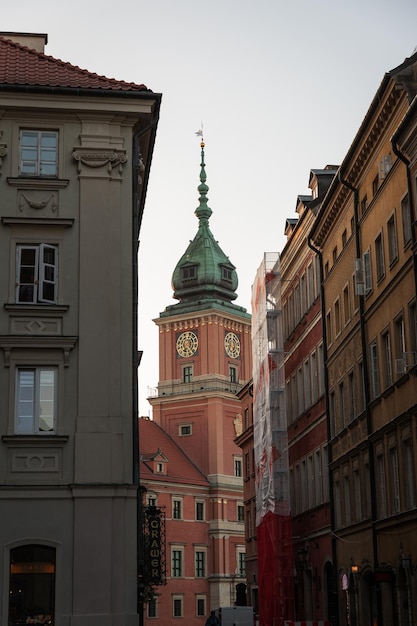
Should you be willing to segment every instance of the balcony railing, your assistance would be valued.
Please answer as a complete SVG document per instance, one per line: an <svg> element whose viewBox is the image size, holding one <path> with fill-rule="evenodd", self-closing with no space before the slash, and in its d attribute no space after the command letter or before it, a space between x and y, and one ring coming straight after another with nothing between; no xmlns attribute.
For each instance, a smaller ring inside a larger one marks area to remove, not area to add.
<svg viewBox="0 0 417 626"><path fill-rule="evenodd" d="M168 383L163 383L156 387L148 387L148 398L154 398L210 391L211 392L228 392L235 395L242 389L243 384L239 382L233 382L223 379L204 379L199 380L195 380L186 383L177 381L171 381Z"/></svg>

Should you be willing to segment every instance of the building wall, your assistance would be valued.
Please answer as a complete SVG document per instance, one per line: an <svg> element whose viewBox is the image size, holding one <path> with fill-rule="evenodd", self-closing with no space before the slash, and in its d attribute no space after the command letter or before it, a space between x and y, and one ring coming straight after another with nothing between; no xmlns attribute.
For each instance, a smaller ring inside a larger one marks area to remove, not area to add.
<svg viewBox="0 0 417 626"><path fill-rule="evenodd" d="M4 403L0 421L0 513L3 520L0 555L3 586L0 602L1 623L8 623L10 559L14 549L25 544L44 545L56 548L54 619L61 624L108 623L136 623L136 486L133 481L133 334L133 207L132 190L133 168L132 147L135 124L150 118L158 100L102 98L44 94L35 88L16 94L1 91L1 144L7 149L1 165L0 245L3 265L0 282L3 304L0 313L0 393ZM36 429L32 433L16 431L17 369L22 368L56 368L56 428L45 433ZM57 296L56 303L16 303L16 247L20 245L50 244L58 247ZM21 129L58 131L58 178L47 178L19 175L19 133ZM142 138L146 163L150 138ZM29 618L35 607L25 606Z"/></svg>

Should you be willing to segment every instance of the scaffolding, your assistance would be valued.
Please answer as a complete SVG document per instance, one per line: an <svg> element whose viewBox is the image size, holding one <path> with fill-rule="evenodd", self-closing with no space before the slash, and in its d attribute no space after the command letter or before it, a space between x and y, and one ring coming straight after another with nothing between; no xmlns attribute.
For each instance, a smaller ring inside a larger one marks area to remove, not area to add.
<svg viewBox="0 0 417 626"><path fill-rule="evenodd" d="M288 443L286 415L284 359L282 321L280 267L278 253L266 253L258 270L252 290L252 338L254 403L253 410L254 432L254 449L256 473L256 521L257 531L260 626L282 626L285 620L293 619L294 596L289 485Z"/></svg>

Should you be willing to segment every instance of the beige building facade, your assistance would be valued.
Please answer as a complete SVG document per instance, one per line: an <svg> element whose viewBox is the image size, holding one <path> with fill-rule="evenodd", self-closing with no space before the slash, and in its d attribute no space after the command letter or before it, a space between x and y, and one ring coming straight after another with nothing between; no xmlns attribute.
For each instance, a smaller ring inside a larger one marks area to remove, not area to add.
<svg viewBox="0 0 417 626"><path fill-rule="evenodd" d="M0 247L2 254L0 328L0 394L2 399L0 453L0 570L1 574L0 623L14 625L32 620L42 623L119 625L137 623L137 458L134 441L137 436L137 262L137 243L161 99L144 86L101 77L43 54L47 36L1 33L0 40Z"/></svg>
<svg viewBox="0 0 417 626"><path fill-rule="evenodd" d="M416 341L415 158L415 107L417 58L415 54L398 67L385 75L354 140L325 199L310 236L320 253L323 271L325 361L327 365L327 403L329 415L329 462L333 519L334 559L340 625L412 625L416 621L417 605L416 478L417 420Z"/></svg>

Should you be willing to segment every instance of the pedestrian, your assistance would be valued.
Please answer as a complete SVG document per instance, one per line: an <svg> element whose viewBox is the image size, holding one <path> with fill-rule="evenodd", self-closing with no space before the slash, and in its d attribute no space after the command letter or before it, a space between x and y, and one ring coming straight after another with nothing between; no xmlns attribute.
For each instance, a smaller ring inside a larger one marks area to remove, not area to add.
<svg viewBox="0 0 417 626"><path fill-rule="evenodd" d="M216 611L212 610L209 617L208 617L206 621L205 626L220 626L220 622L218 618L216 617L215 612Z"/></svg>

